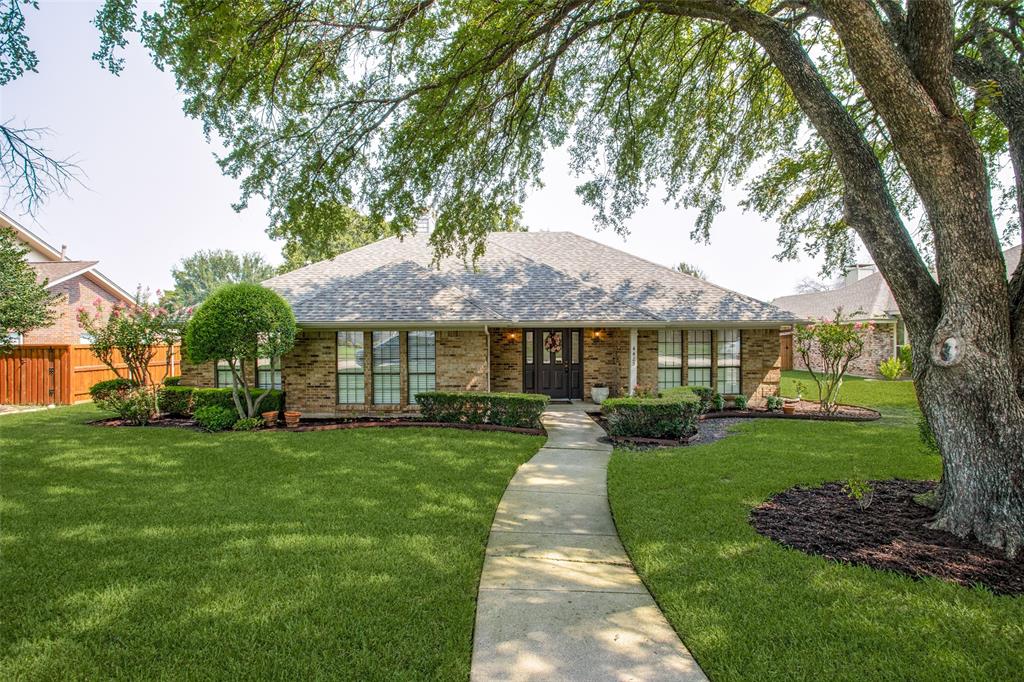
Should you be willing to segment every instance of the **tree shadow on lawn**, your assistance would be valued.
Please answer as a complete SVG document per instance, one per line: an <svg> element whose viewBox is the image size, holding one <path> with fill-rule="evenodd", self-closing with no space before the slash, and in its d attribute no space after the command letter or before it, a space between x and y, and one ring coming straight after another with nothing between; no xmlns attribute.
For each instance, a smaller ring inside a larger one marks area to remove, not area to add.
<svg viewBox="0 0 1024 682"><path fill-rule="evenodd" d="M858 475L867 478L935 478L939 472L938 458L924 453L904 415L867 424L763 422L738 425L733 436L713 444L651 453L615 452L609 471L609 495L619 531L642 577L703 668L715 680L802 679L1013 679L1024 664L1024 599L1005 597L932 579L916 580L887 571L847 566L780 546L756 533L747 521L751 508L783 489Z"/></svg>
<svg viewBox="0 0 1024 682"><path fill-rule="evenodd" d="M167 429L103 429L80 424L96 416L90 407L6 418L0 441L3 469L2 664L5 677L226 677L466 678L468 670L477 583L493 511L516 466L534 453L542 439L506 434L430 430L207 434Z"/></svg>

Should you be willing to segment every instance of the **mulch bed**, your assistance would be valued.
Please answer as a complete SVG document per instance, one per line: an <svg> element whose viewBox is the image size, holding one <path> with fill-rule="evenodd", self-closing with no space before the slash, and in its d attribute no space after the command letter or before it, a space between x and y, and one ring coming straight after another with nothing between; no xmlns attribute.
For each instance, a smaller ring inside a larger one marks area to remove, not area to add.
<svg viewBox="0 0 1024 682"><path fill-rule="evenodd" d="M530 435L546 435L544 429L512 427L490 424L461 424L423 421L409 418L399 418L379 419L362 417L343 419L305 419L297 427L288 427L281 423L273 427L262 427L260 431L306 432L363 428L399 428L408 427L431 428L446 428L482 431L498 431ZM159 417L149 422L148 427L167 427L203 430L194 420L186 418ZM88 422L93 425L116 427L138 427L120 418L109 418Z"/></svg>
<svg viewBox="0 0 1024 682"><path fill-rule="evenodd" d="M701 419L763 418L829 421L876 421L882 416L878 411L866 407L851 405L839 405L836 413L830 415L821 412L819 403L803 400L796 404L795 414L789 415L779 411L768 411L763 409L729 410L710 412L703 414Z"/></svg>
<svg viewBox="0 0 1024 682"><path fill-rule="evenodd" d="M996 594L1011 595L1024 593L1024 557L1010 562L999 552L971 540L963 540L943 531L932 530L924 527L934 512L912 501L912 496L935 489L935 482L896 479L870 482L874 489L873 499L867 509L862 509L843 489L843 483L831 482L815 488L794 487L775 496L750 512L750 523L759 533L789 547L845 563L899 572L914 578L929 576L966 586L983 585Z"/></svg>

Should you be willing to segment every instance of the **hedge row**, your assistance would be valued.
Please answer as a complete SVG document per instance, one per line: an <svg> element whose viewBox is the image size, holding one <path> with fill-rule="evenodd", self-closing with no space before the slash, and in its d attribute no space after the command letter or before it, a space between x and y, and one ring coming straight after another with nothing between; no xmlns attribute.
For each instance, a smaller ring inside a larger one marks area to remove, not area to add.
<svg viewBox="0 0 1024 682"><path fill-rule="evenodd" d="M165 413L177 416L188 416L204 407L215 406L236 410L231 388L198 388L176 385L168 385L159 389L158 398L160 410ZM283 392L273 388L260 404L259 412L280 411L283 406ZM262 395L265 389L249 389L254 399Z"/></svg>
<svg viewBox="0 0 1024 682"><path fill-rule="evenodd" d="M435 391L416 394L416 401L420 408L422 416L426 421L477 424L488 423L511 427L532 428L540 428L540 418L549 401L548 396L532 394L472 392L450 392Z"/></svg>
<svg viewBox="0 0 1024 682"><path fill-rule="evenodd" d="M602 411L607 419L609 433L613 436L670 439L680 439L695 432L698 418L702 411L701 401L697 396L683 392L678 392L672 396L655 398L628 397L607 399L602 404Z"/></svg>

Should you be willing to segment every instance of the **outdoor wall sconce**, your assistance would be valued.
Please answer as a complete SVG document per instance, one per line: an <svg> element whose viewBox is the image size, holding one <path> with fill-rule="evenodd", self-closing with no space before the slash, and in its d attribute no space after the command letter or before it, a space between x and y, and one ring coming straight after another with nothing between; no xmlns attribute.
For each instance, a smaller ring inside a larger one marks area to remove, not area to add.
<svg viewBox="0 0 1024 682"><path fill-rule="evenodd" d="M519 339L519 333L515 331L511 331L507 333L507 338L511 341L518 341Z"/></svg>
<svg viewBox="0 0 1024 682"><path fill-rule="evenodd" d="M603 340L607 337L607 332L603 329L595 329L592 333L592 337L595 342Z"/></svg>

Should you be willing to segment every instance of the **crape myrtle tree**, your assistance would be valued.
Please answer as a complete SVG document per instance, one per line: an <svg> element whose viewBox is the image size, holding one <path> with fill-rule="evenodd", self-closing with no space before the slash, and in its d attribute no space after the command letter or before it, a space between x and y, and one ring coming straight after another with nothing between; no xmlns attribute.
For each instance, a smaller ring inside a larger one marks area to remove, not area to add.
<svg viewBox="0 0 1024 682"><path fill-rule="evenodd" d="M240 418L254 417L259 414L259 406L270 391L270 387L254 397L246 377L246 364L253 368L259 358L272 358L281 356L293 347L297 330L294 316L288 303L274 291L252 283L226 284L214 291L194 313L186 328L184 344L191 363L226 361L231 369L233 399Z"/></svg>
<svg viewBox="0 0 1024 682"><path fill-rule="evenodd" d="M559 0L508 2L485 0L281 0L249 4L170 1L138 20L131 0L109 0L97 16L102 42L97 58L116 73L127 32L139 30L159 65L173 69L188 112L227 144L222 170L242 180L242 205L254 195L269 201L272 221L354 199L396 233L407 232L426 205L438 213L432 240L438 254L478 255L485 233L508 218L539 178L545 149L568 144L580 183L577 192L594 210L599 223L621 230L658 182L672 201L700 209L694 235L706 238L724 185L750 178L749 207L780 221L782 256L804 249L822 253L832 270L849 261L854 233L860 237L891 287L914 343L914 377L919 399L945 462L934 526L1016 554L1024 540L1024 267L1007 279L997 227L998 213L1020 220L1024 99L1020 2L995 0L763 0ZM1009 156L1016 186L999 186L997 171ZM928 244L937 276L933 277L916 243ZM907 217L918 211L924 218L912 234Z"/></svg>

